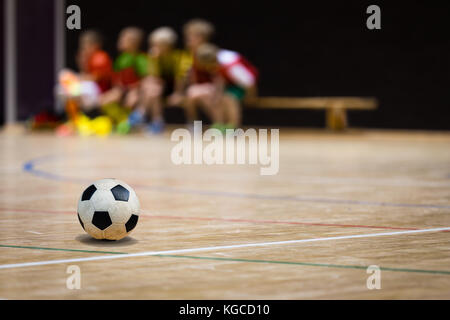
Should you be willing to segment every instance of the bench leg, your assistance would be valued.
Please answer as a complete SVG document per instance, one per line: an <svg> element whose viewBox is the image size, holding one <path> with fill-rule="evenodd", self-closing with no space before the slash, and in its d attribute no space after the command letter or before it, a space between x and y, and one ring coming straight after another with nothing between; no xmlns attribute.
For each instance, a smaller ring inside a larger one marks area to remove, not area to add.
<svg viewBox="0 0 450 320"><path fill-rule="evenodd" d="M326 122L327 128L336 131L341 131L346 129L348 124L347 119L347 113L345 108L329 108L326 112Z"/></svg>

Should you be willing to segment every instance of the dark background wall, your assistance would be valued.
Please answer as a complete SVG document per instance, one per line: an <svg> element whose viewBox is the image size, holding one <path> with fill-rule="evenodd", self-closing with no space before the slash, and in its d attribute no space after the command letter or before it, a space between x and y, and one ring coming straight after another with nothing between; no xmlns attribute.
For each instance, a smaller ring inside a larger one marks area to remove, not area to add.
<svg viewBox="0 0 450 320"><path fill-rule="evenodd" d="M374 96L380 99L380 109L373 112L350 112L351 125L361 127L430 129L449 129L450 101L450 54L448 30L450 11L450 2L408 1L275 1L265 2L228 0L218 1L168 1L130 0L126 1L96 0L67 0L66 5L78 4L82 11L82 29L97 28L106 35L106 48L114 57L116 36L122 27L129 25L138 25L148 32L161 25L170 25L180 33L183 23L194 17L206 18L214 23L217 29L216 43L221 46L241 52L261 70L260 86L260 95L301 96ZM52 36L52 11L51 0L20 1L20 29L25 38L20 41L21 55L20 77L30 86L35 86L33 96L20 96L22 116L48 102L53 79L45 64L53 57L53 47L46 34ZM258 125L280 125L323 126L323 112L302 110L281 111L263 110L246 110L244 116L244 123ZM378 4L382 11L382 29L371 31L366 28L366 7L371 4ZM74 67L74 58L79 32L67 30L67 61L69 66ZM178 122L183 121L181 113L171 112L169 120ZM42 83L37 83L25 77L35 74L43 75ZM46 96L40 96L38 92L45 92Z"/></svg>
<svg viewBox="0 0 450 320"><path fill-rule="evenodd" d="M4 25L3 21L4 11L4 0L0 0L0 16L2 17L0 27L0 63L1 61L0 68L0 100L1 98L0 105L0 123L1 125L4 121L4 68Z"/></svg>
<svg viewBox="0 0 450 320"><path fill-rule="evenodd" d="M17 115L19 120L25 120L31 115L38 113L44 109L53 109L54 66L54 41L53 0L15 0L16 10L16 70L17 102L18 108ZM0 105L0 124L3 124L5 115L4 96L5 73L4 62L5 54L4 45L4 19L3 19L6 1L0 0L0 14L1 18L0 33L0 96L1 100Z"/></svg>
<svg viewBox="0 0 450 320"><path fill-rule="evenodd" d="M53 1L49 0L16 0L17 22L17 85L18 95L17 102L19 106L18 115L19 119L26 119L30 114L34 114L45 108L52 107L53 103L54 71L54 51L53 32L54 28L53 13Z"/></svg>

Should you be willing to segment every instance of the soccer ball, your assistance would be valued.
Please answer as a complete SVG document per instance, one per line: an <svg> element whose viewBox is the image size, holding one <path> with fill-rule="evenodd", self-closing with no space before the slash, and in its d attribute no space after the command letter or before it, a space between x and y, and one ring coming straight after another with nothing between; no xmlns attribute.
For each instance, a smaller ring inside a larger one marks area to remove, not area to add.
<svg viewBox="0 0 450 320"><path fill-rule="evenodd" d="M81 225L88 234L97 239L119 240L128 235L135 227L138 221L140 208L139 201L135 192L129 185L119 180L113 179L103 179L95 182L84 190L78 202L78 218Z"/></svg>

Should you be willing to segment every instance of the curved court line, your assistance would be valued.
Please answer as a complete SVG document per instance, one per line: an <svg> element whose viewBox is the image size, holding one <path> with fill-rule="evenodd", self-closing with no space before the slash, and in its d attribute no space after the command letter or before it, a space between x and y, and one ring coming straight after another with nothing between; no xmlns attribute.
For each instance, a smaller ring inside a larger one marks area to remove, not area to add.
<svg viewBox="0 0 450 320"><path fill-rule="evenodd" d="M320 203L352 205L381 206L386 207L430 208L443 209L450 209L450 205L418 204L396 203L372 201L350 200L345 200L322 198L291 196L276 196L247 193L243 193L223 191L213 191L179 188L164 186L152 186L133 184L133 186L137 188L146 189L159 192L179 194L187 194L238 198L249 199L274 200L292 201L316 203ZM43 157L36 158L26 162L23 166L23 170L26 172L39 177L52 180L68 182L89 183L88 179L83 179L71 178L42 170L36 169L35 165L50 160L57 159L57 156L51 155Z"/></svg>
<svg viewBox="0 0 450 320"><path fill-rule="evenodd" d="M87 182L87 179L68 178L63 176L42 170L36 169L36 165L50 160L54 160L59 157L55 155L48 155L44 156L30 160L23 164L23 171L34 175L43 178L56 181L73 182Z"/></svg>
<svg viewBox="0 0 450 320"><path fill-rule="evenodd" d="M57 264L94 261L107 260L136 257L161 255L178 254L209 251L255 247L264 247L276 245L285 245L303 243L350 239L375 237L422 233L450 230L450 226L445 228L440 228L426 229L402 231L383 233L364 234L340 236L307 239L291 240L269 242L257 243L252 243L231 245L217 246L196 248L180 249L160 251L151 251L117 255L97 256L91 257L54 260L8 264L0 265L0 269L6 269Z"/></svg>

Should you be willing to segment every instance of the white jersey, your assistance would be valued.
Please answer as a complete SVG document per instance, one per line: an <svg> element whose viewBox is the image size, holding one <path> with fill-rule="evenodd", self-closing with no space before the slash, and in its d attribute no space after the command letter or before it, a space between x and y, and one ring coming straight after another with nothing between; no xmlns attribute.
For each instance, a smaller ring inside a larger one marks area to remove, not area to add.
<svg viewBox="0 0 450 320"><path fill-rule="evenodd" d="M249 88L255 85L256 81L256 75L254 71L250 68L248 63L243 58L239 53L228 50L222 49L218 51L217 57L218 61L221 66L222 72L229 81L235 84L244 88Z"/></svg>

